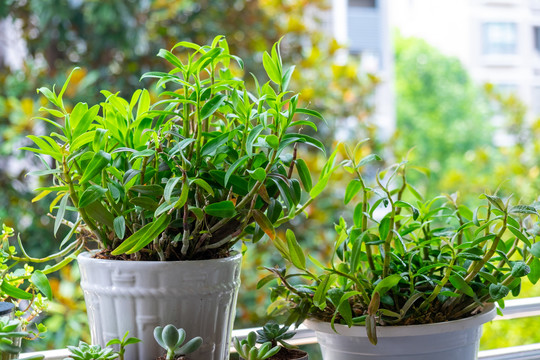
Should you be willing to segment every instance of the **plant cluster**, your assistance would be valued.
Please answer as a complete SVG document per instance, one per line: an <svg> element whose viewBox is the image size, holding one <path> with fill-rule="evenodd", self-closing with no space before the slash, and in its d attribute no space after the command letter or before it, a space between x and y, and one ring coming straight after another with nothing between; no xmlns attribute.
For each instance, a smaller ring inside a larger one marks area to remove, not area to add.
<svg viewBox="0 0 540 360"><path fill-rule="evenodd" d="M266 341L259 347L256 346L257 340L257 333L253 331L248 334L247 338L240 341L237 337L233 338L233 344L240 357L245 360L263 360L267 359L276 354L280 351L280 346L272 346L272 341Z"/></svg>
<svg viewBox="0 0 540 360"><path fill-rule="evenodd" d="M65 359L66 360L74 359L77 360L124 360L125 349L127 345L135 344L141 341L140 339L132 337L128 338L129 332L126 332L122 339L113 339L108 342L104 350L100 345L90 345L82 341L80 341L78 346L68 346L69 351L71 352L70 357ZM117 344L120 350L116 351L111 347Z"/></svg>
<svg viewBox="0 0 540 360"><path fill-rule="evenodd" d="M11 319L6 316L4 317L0 317L0 358L3 360L5 356L16 355L21 352L20 343L17 339L37 337L37 334L32 332L20 331L20 321L16 319ZM23 359L27 360L40 360L44 358L44 356L32 356Z"/></svg>
<svg viewBox="0 0 540 360"><path fill-rule="evenodd" d="M200 337L195 337L184 344L186 336L185 330L181 328L176 328L174 325L170 324L164 327L159 326L154 329L154 338L159 345L167 351L165 359L168 360L174 360L178 356L183 356L191 353L197 350L202 344L204 340Z"/></svg>
<svg viewBox="0 0 540 360"><path fill-rule="evenodd" d="M53 175L54 185L40 188L37 200L54 193L51 209L55 209L55 233L71 211L79 214L63 244L76 232L79 238L92 238L113 256L158 260L197 259L224 256L235 243L247 235L257 242L265 233L275 238L274 227L301 213L326 184L329 174L324 173L318 184L314 186L305 162L297 156L299 143L305 143L324 151L324 145L318 140L301 132L305 126L316 129L315 124L304 117L323 117L315 111L299 107L298 95L287 89L295 67L283 68L278 43L263 56L263 66L270 80L261 86L255 77L255 92L248 91L245 81L234 76L234 70L243 66L242 60L230 53L226 39L217 36L209 47L181 41L171 51L163 50L158 53L174 67L168 72L149 72L142 78L156 78L161 100L153 103L148 90L138 90L128 99L104 90L105 101L97 105L77 104L71 109L64 105L63 96L67 88L69 77L59 93L45 87L38 89L54 107L41 109L47 111L53 119L41 118L56 128L49 136L28 136L37 146L24 148L42 158L49 155L54 161L52 168L44 161L45 169L38 175ZM171 52L178 49L185 50L178 56Z"/></svg>
<svg viewBox="0 0 540 360"><path fill-rule="evenodd" d="M498 302L503 307L503 298L511 292L515 295L519 294L522 278L526 276L535 284L540 278L539 214L534 206L511 204L511 199L502 199L496 195L484 194L485 204L473 209L461 204L456 195L424 199L412 185L407 182L405 163L395 165L375 176L376 186L369 188L360 172L362 167L376 156L358 159L356 150L346 149L349 158L341 164L356 177L346 187L344 202L348 203L359 194L360 198L352 216L353 223L349 226L342 217L336 227L336 238L332 255L327 265L309 256L313 267L308 264L305 256L292 231L287 231L285 240L276 238L275 245L292 268L268 268L273 274L261 281L266 282L275 276L279 283L273 288L272 297L278 307L285 302L291 312L287 323L299 323L307 317L349 325L365 325L371 342L376 343L376 325L402 325L437 322L461 318L473 314L490 302Z"/></svg>
<svg viewBox="0 0 540 360"><path fill-rule="evenodd" d="M272 344L272 347L279 345L286 348L292 348L292 346L285 341L293 338L296 332L289 332L289 326L282 326L272 321L270 321L263 326L261 330L257 330L257 337L256 342L262 344L269 342Z"/></svg>

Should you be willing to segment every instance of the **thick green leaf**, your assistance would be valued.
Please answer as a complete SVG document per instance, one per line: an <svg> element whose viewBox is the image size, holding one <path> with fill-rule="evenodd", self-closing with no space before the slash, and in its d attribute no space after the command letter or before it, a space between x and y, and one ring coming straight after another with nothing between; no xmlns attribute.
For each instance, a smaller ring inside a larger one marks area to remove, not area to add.
<svg viewBox="0 0 540 360"><path fill-rule="evenodd" d="M515 205L517 206L513 206L510 210L510 213L526 214L539 215L538 212L535 207L526 205Z"/></svg>
<svg viewBox="0 0 540 360"><path fill-rule="evenodd" d="M505 297L509 294L510 290L509 288L501 284L490 284L489 289L489 293L492 298L492 299L497 300L503 299Z"/></svg>
<svg viewBox="0 0 540 360"><path fill-rule="evenodd" d="M269 52L265 52L263 55L263 66L268 76L273 82L277 84L281 84L281 75L278 68L277 67L274 63L274 62L268 53Z"/></svg>
<svg viewBox="0 0 540 360"><path fill-rule="evenodd" d="M301 181L304 188L307 192L310 192L312 188L312 180L310 171L306 163L303 159L297 159L296 161L296 165L297 171Z"/></svg>
<svg viewBox="0 0 540 360"><path fill-rule="evenodd" d="M259 124L252 129L248 135L246 142L246 151L248 156L251 157L253 156L253 144L256 139L260 134L264 128L263 124Z"/></svg>
<svg viewBox="0 0 540 360"><path fill-rule="evenodd" d="M224 181L224 185L226 188L229 180L229 179L236 169L246 163L249 158L249 156L248 155L244 155L244 156L235 161L229 168L226 173L225 176Z"/></svg>
<svg viewBox="0 0 540 360"><path fill-rule="evenodd" d="M527 276L531 283L535 285L540 279L540 260L536 257L531 261L530 266L530 270L531 270Z"/></svg>
<svg viewBox="0 0 540 360"><path fill-rule="evenodd" d="M205 103L201 110L201 120L203 120L209 117L214 114L217 109L222 106L226 99L227 98L223 95L217 95L215 96Z"/></svg>
<svg viewBox="0 0 540 360"><path fill-rule="evenodd" d="M213 203L208 205L204 208L204 212L209 215L222 218L227 218L232 217L236 215L236 211L234 203L231 201L221 201L223 202Z"/></svg>
<svg viewBox="0 0 540 360"><path fill-rule="evenodd" d="M361 181L357 179L352 179L354 180L350 181L346 188L344 199L344 204L348 204L354 197L363 187Z"/></svg>
<svg viewBox="0 0 540 360"><path fill-rule="evenodd" d="M168 202L170 202L172 193L177 183L183 179L180 177L173 177L175 178L170 178L167 182L163 193L164 199Z"/></svg>
<svg viewBox="0 0 540 360"><path fill-rule="evenodd" d="M69 198L69 194L67 192L62 198L59 205L56 216L54 226L54 235L56 236L58 230L63 220L65 215L65 211L67 206L67 202Z"/></svg>
<svg viewBox="0 0 540 360"><path fill-rule="evenodd" d="M453 274L455 275L450 276L449 280L452 285L458 290L469 296L474 298L475 297L475 293L472 289L463 278L462 276L458 274Z"/></svg>
<svg viewBox="0 0 540 360"><path fill-rule="evenodd" d="M5 280L0 284L0 289L7 295L12 297L16 299L28 300L32 300L33 299L33 295L10 284Z"/></svg>
<svg viewBox="0 0 540 360"><path fill-rule="evenodd" d="M287 244L291 260L294 266L301 270L305 270L306 261L305 256L301 247L298 243L296 239L295 235L291 229L287 229L286 234Z"/></svg>
<svg viewBox="0 0 540 360"><path fill-rule="evenodd" d="M214 196L214 191L212 187L205 181L202 179L195 179L191 181L190 180L190 184L194 184L199 186L202 188L212 196Z"/></svg>
<svg viewBox="0 0 540 360"><path fill-rule="evenodd" d="M121 243L115 250L111 252L112 255L131 254L140 250L150 243L168 227L171 219L170 215L164 214L159 217L159 218L144 226Z"/></svg>
<svg viewBox="0 0 540 360"><path fill-rule="evenodd" d="M327 293L331 286L335 278L336 277L332 275L329 274L320 276L320 282L315 292L313 299L313 305L317 307L321 310L324 310L326 306L326 297Z"/></svg>
<svg viewBox="0 0 540 360"><path fill-rule="evenodd" d="M40 291L49 299L52 299L53 295L51 287L46 275L41 271L39 270L35 270L31 276L30 280L38 289Z"/></svg>
<svg viewBox="0 0 540 360"><path fill-rule="evenodd" d="M93 157L84 172L81 179L80 178L80 183L83 184L95 177L98 174L108 165L111 160L111 154L107 153L100 149Z"/></svg>
<svg viewBox="0 0 540 360"><path fill-rule="evenodd" d="M402 277L398 274L394 274L389 276L388 276L383 279L378 283L377 284L373 291L374 293L377 292L382 296L383 295L389 290L393 287L398 284Z"/></svg>
<svg viewBox="0 0 540 360"><path fill-rule="evenodd" d="M539 242L532 244L532 246L530 248L530 253L534 255L536 258L540 258L540 242Z"/></svg>
<svg viewBox="0 0 540 360"><path fill-rule="evenodd" d="M159 205L157 201L154 199L149 197L143 196L138 196L140 197L135 197L130 199L129 202L137 206L139 206L146 210L153 211L155 211Z"/></svg>
<svg viewBox="0 0 540 360"><path fill-rule="evenodd" d="M226 133L214 138L209 141L202 147L201 151L201 155L202 157L209 156L213 156L219 147L220 147L226 143L227 143L228 139L229 139L230 133Z"/></svg>
<svg viewBox="0 0 540 360"><path fill-rule="evenodd" d="M123 216L119 216L115 218L113 222L115 234L119 239L123 239L125 235L125 230L126 228L125 223L125 219Z"/></svg>
<svg viewBox="0 0 540 360"><path fill-rule="evenodd" d="M107 189L103 188L100 186L96 185L92 185L84 191L79 200L79 208L83 208L96 201L100 199L107 191Z"/></svg>
<svg viewBox="0 0 540 360"><path fill-rule="evenodd" d="M530 268L525 262L521 261L516 261L512 266L511 276L515 277L517 278L522 277L530 273L531 269Z"/></svg>
<svg viewBox="0 0 540 360"><path fill-rule="evenodd" d="M518 229L510 225L508 225L508 229L518 238L522 241L528 246L530 247L531 245L531 243L529 239Z"/></svg>

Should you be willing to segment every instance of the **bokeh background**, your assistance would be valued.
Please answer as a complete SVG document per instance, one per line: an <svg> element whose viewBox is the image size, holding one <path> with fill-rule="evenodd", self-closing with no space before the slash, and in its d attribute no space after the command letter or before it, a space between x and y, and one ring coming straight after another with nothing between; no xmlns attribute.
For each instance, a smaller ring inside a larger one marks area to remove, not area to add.
<svg viewBox="0 0 540 360"><path fill-rule="evenodd" d="M372 174L390 164L407 158L415 170L411 175L415 187L429 195L458 192L464 202L474 204L482 192L498 190L530 204L538 200L540 185L540 105L540 43L540 14L538 1L430 0L205 0L0 0L0 220L19 232L28 251L36 257L58 250L59 240L54 238L46 202L32 202L33 191L44 179L24 176L37 166L35 158L18 150L21 146L32 146L26 136L50 131L33 117L40 115L41 100L35 88L63 83L73 67L80 66L65 97L91 104L102 101L101 89L128 94L144 86L153 90L152 83L138 81L144 72L165 69L163 61L155 56L161 48L171 48L176 42L185 40L205 44L218 35L226 35L232 52L245 60L245 79L252 73L263 76L262 53L283 36L281 51L287 65L297 65L291 87L301 93L301 102L323 114L328 123L318 123L318 135L330 150L339 142L353 144L367 137L361 152L380 154L383 160L365 170ZM73 264L51 280L55 296L43 321L49 330L44 340L28 343L28 350L60 348L89 339L77 266ZM306 252L323 257L329 253L333 238L333 223L348 211L342 200L348 175L337 172L334 182L308 211L308 218L297 219L291 224ZM282 263L277 253L266 241L249 244L243 265L242 287L238 303L236 329L260 325L268 319L269 291L256 288L256 282L267 274L258 268ZM529 330L540 325L539 318L501 321L485 327L482 349L540 342L540 335ZM304 150L301 155L316 174L325 161L320 155ZM519 296L539 296L540 290L527 283Z"/></svg>

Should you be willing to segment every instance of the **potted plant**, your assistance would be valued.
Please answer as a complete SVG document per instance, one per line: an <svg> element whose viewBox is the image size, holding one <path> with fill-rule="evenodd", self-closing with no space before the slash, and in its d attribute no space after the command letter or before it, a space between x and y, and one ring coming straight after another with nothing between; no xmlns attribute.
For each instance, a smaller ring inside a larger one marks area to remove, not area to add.
<svg viewBox="0 0 540 360"><path fill-rule="evenodd" d="M154 102L148 90L138 90L129 98L103 90L104 102L91 106L80 102L71 108L65 105L63 97L69 78L59 92L46 88L38 89L53 106L41 109L52 116L43 119L55 128L49 136L30 136L37 146L24 148L41 156L51 156L55 164L39 173L53 176L53 185L39 189L38 199L52 195L51 209L55 209L55 231L64 223L68 213L75 213L70 233L62 243L69 243L71 234L89 244L95 241L100 251L83 254L78 258L81 269L81 285L84 290L93 342L102 345L128 330L145 344L128 350L127 358L145 360L156 357L160 351L158 345L152 346L152 329L163 323L185 326L188 333L206 339L196 354L198 359L223 359L227 357L239 279L241 255L230 249L246 236L255 242L264 236L275 237L274 228L301 213L324 188L332 169L331 161L315 186L305 163L298 155L298 144L304 143L325 151L321 142L301 132L304 127L317 127L307 117L322 117L317 112L299 107L299 97L287 88L295 67L284 69L277 44L263 56L263 65L270 79L262 85L254 78L254 91L247 90L245 81L234 76L234 72L242 67L243 61L230 53L225 38L217 36L209 47L181 41L171 51L161 50L158 55L168 61L172 68L169 72L149 72L143 78L156 78L160 101Z"/></svg>
<svg viewBox="0 0 540 360"><path fill-rule="evenodd" d="M159 360L188 360L186 356L191 353L195 352L203 343L203 339L199 337L195 337L186 342L185 343L186 333L183 328L176 328L174 325L170 324L164 327L157 326L154 330L154 337L156 341L162 348L166 350L166 354L156 359Z"/></svg>
<svg viewBox="0 0 540 360"><path fill-rule="evenodd" d="M287 231L286 239L274 242L283 256L293 266L288 269L268 268L279 281L272 292L273 298L290 314L287 323L300 323L306 318L305 325L315 330L325 359L355 360L360 359L476 359L482 324L495 317L494 303L498 302L503 308L503 298L510 293L517 294L524 275L536 284L540 276L540 244L538 240L538 213L536 207L524 205L511 205L511 199L484 194L484 205L472 209L461 203L456 195L424 199L407 180L405 163L398 164L375 176L376 186L369 188L360 171L367 162L376 158L372 155L361 160L347 147L348 159L342 165L356 176L346 187L345 204L360 194L349 226L342 217L336 227L336 241L328 263L311 258L312 266L308 262L292 231Z"/></svg>
<svg viewBox="0 0 540 360"><path fill-rule="evenodd" d="M246 360L309 360L307 352L300 350L289 344L285 341L295 336L295 332L288 331L290 327L280 325L272 321L270 321L263 326L260 330L250 332L246 338L242 340L234 337L233 344L241 359ZM259 347L255 344L261 344Z"/></svg>

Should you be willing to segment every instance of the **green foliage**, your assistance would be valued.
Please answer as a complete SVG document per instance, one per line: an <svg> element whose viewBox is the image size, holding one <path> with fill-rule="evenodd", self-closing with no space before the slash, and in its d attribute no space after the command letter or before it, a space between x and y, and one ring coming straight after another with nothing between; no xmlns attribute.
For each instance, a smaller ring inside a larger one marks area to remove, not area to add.
<svg viewBox="0 0 540 360"><path fill-rule="evenodd" d="M270 321L263 326L262 329L257 331L257 338L256 342L262 344L267 342L271 343L273 347L279 344L286 348L292 348L292 346L285 341L295 336L295 332L288 332L289 328L288 326L282 326L272 321Z"/></svg>
<svg viewBox="0 0 540 360"><path fill-rule="evenodd" d="M237 337L233 338L233 344L236 350L242 359L247 360L263 360L268 358L276 354L280 351L280 346L272 346L271 341L264 342L260 347L256 347L257 337L257 333L253 331L248 334L247 338L240 341Z"/></svg>
<svg viewBox="0 0 540 360"><path fill-rule="evenodd" d="M196 351L203 343L203 339L200 337L195 337L184 344L186 336L185 330L182 328L176 328L174 325L170 324L164 327L159 326L154 329L154 338L159 345L167 351L166 360L174 360L176 355L186 355Z"/></svg>
<svg viewBox="0 0 540 360"><path fill-rule="evenodd" d="M0 355L5 354L18 354L21 352L20 343L16 339L33 337L37 336L37 334L20 330L21 325L21 321L17 319L11 319L6 316L4 317L0 317ZM33 359L38 360L43 359L43 356L27 358L25 359ZM2 355L2 359L4 358Z"/></svg>
<svg viewBox="0 0 540 360"><path fill-rule="evenodd" d="M304 143L324 151L324 145L318 140L302 133L295 121L297 113L323 118L318 112L298 107L298 96L286 89L291 70L284 70L277 42L270 53L265 53L264 66L274 80L261 85L256 81L256 94L249 93L243 81L233 77L229 65L232 58L242 67L242 60L228 52L228 44L223 37L217 36L209 47L180 41L174 48L187 50L183 60L165 49L158 54L174 66L170 72L149 72L142 77L157 78L157 87L173 86L172 91L161 92L162 100L152 104L147 90L137 90L129 100L104 90L105 102L90 107L85 103L79 103L70 110L65 107L63 97L68 85L69 77L59 93L45 87L38 89L54 108L42 108L51 116L62 120L41 119L57 128L48 136L28 136L37 146L22 148L42 156L51 156L55 162L55 168L48 167L38 174L52 175L56 180L52 186L40 188L38 199L52 193L56 196L49 207L57 209L54 230L58 230L68 212L76 211L80 216L72 226L72 233L80 226L89 227L101 247L115 256L124 254L163 260L203 258L209 252L219 255L248 233L255 235L261 231L273 237L274 227L302 212L306 205L301 203L303 192L299 181L292 178L299 144ZM309 201L316 197L315 188L322 189L326 183L324 177L310 193ZM277 202L281 211L273 211Z"/></svg>
<svg viewBox="0 0 540 360"><path fill-rule="evenodd" d="M115 345L118 345L119 349L117 354L118 356L118 360L124 360L125 348L129 345L135 344L141 342L141 340L137 338L133 337L128 338L129 332L128 330L120 341L120 339L113 339L109 341L106 345L107 347Z"/></svg>
<svg viewBox="0 0 540 360"><path fill-rule="evenodd" d="M395 137L397 154L403 154L413 148L412 157L430 168L431 186L430 193L435 193L442 188L455 191L457 183L451 175L467 168L468 163L464 155L472 156L475 150L493 151L494 127L491 123L487 98L479 87L472 80L458 59L446 56L422 40L415 38L404 38L398 35L395 39L395 52L397 131ZM474 165L475 173L482 166L475 160ZM481 186L478 191L485 189Z"/></svg>
<svg viewBox="0 0 540 360"><path fill-rule="evenodd" d="M70 357L63 360L68 360L72 359L77 360L114 360L118 358L118 354L110 347L103 349L98 345L89 345L86 343L81 341L78 346L66 346L71 353Z"/></svg>
<svg viewBox="0 0 540 360"><path fill-rule="evenodd" d="M455 196L440 196L425 200L421 197L409 202L403 201L409 197L413 198L419 195L408 186L405 163L397 164L376 176L377 187L367 187L360 173L354 171L360 163L356 153L346 149L350 157L342 163L357 176L353 181L361 181L361 197L355 210L354 223L351 227L342 218L337 226L334 248L329 265L322 264L310 257L316 271L295 259L298 245L290 234L286 242L280 239L274 242L280 253L297 269L267 268L279 281L271 293L279 308L283 299L288 300L290 313L287 323L299 323L308 316L335 323L367 326L370 341L376 344L376 325L402 325L435 322L456 319L467 316L488 302L501 301L510 292L519 293L522 278L536 272L538 254L535 250L539 214L534 206L520 205L512 206L509 199L504 200L495 195L484 194L485 204L475 209L471 209L458 202ZM296 281L302 278L309 279L307 283Z"/></svg>

